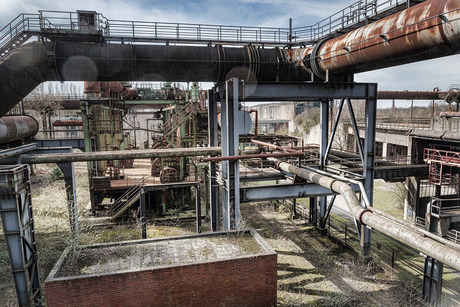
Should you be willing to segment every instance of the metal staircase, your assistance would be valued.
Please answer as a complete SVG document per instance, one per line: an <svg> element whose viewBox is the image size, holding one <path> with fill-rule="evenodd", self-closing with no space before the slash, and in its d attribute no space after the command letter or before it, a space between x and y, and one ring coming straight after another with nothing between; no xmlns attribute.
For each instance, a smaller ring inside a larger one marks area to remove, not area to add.
<svg viewBox="0 0 460 307"><path fill-rule="evenodd" d="M196 112L200 110L200 105L196 102L190 102L181 109L172 115L170 119L164 123L163 128L164 137L168 142L174 146L174 142L178 137L174 134L181 125L182 125L193 116Z"/></svg>
<svg viewBox="0 0 460 307"><path fill-rule="evenodd" d="M143 176L141 180L139 180L136 184L131 187L121 196L114 202L114 204L109 207L108 212L111 217L112 222L119 217L127 210L137 201L140 199L141 188L145 183L145 176Z"/></svg>
<svg viewBox="0 0 460 307"><path fill-rule="evenodd" d="M0 59L1 59L8 54L15 48L19 47L32 37L31 29L34 28L34 25L39 15L37 14L21 14L12 21L0 30Z"/></svg>

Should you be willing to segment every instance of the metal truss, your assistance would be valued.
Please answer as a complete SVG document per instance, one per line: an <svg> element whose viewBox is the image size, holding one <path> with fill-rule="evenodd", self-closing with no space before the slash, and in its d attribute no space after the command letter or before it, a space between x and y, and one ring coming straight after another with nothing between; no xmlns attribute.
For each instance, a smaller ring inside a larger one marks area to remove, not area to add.
<svg viewBox="0 0 460 307"><path fill-rule="evenodd" d="M0 214L2 221L3 229L10 257L19 306L29 306L33 301L36 306L41 306L41 298L37 251L36 246L33 215L30 190L30 182L29 169L27 165L15 165L13 166L0 166Z"/></svg>

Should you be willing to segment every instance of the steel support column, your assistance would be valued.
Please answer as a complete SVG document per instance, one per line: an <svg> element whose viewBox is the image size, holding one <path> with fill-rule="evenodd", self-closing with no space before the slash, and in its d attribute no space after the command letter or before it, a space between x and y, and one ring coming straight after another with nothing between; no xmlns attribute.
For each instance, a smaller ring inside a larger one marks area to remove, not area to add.
<svg viewBox="0 0 460 307"><path fill-rule="evenodd" d="M201 220L201 216L202 212L201 211L201 203L200 186L198 182L195 187L196 197L196 231L197 233L201 233L201 224L202 226Z"/></svg>
<svg viewBox="0 0 460 307"><path fill-rule="evenodd" d="M237 127L238 123L239 102L238 97L239 90L238 78L233 78L232 80L225 82L225 97L221 97L221 102L222 152L222 156L233 156L238 155L239 139L239 135ZM222 174L225 184L223 202L223 231L239 229L240 211L239 176L239 161L222 161Z"/></svg>
<svg viewBox="0 0 460 307"><path fill-rule="evenodd" d="M321 99L321 106L320 110L321 114L320 119L321 130L320 151L320 166L322 170L324 167L327 163L327 159L326 155L327 151L329 135L329 99ZM325 224L324 220L326 216L327 202L327 197L322 195L319 199L320 206L319 217L319 225L321 230Z"/></svg>
<svg viewBox="0 0 460 307"><path fill-rule="evenodd" d="M435 306L439 306L440 304L442 292L442 283L443 267L443 263L440 262L431 257L427 256L425 260L424 272L423 285L423 289L422 294L425 300L431 305Z"/></svg>
<svg viewBox="0 0 460 307"><path fill-rule="evenodd" d="M74 242L77 246L79 243L79 231L78 212L76 190L75 173L73 163L58 163L57 165L61 170L64 176L66 194L67 198L67 203L69 218L70 227L72 235Z"/></svg>
<svg viewBox="0 0 460 307"><path fill-rule="evenodd" d="M30 306L33 301L36 306L41 306L41 298L38 261L35 238L33 213L31 199L29 169L27 165L15 165L13 166L0 166L0 214L4 233L11 262L13 275L18 299L18 306Z"/></svg>
<svg viewBox="0 0 460 307"><path fill-rule="evenodd" d="M373 202L374 177L375 169L375 150L376 128L377 104L377 89L375 88L375 93L369 93L369 97L366 99L365 114L365 128L364 155L363 174L365 178L363 183L366 195L370 206L372 206ZM371 241L371 228L366 226L360 225L361 231L360 241L362 256L366 259L370 257ZM363 201L363 207L367 206Z"/></svg>
<svg viewBox="0 0 460 307"><path fill-rule="evenodd" d="M219 205L218 207L219 199L219 188L216 179L217 174L216 170L217 164L216 162L210 162L209 165L209 182L208 182L210 194L209 196L210 204L210 217L211 231L217 231L219 227ZM209 144L210 147L218 147L218 137L217 114L217 101L215 101L214 92L210 89L208 92L209 101L208 106L208 122Z"/></svg>

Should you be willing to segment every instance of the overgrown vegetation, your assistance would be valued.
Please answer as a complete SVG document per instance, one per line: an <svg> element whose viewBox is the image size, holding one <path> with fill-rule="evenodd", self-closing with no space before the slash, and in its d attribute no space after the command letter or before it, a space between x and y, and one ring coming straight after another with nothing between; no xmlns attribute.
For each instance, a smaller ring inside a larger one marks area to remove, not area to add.
<svg viewBox="0 0 460 307"><path fill-rule="evenodd" d="M295 125L302 127L302 128L305 133L309 133L312 127L317 126L320 122L320 109L318 108L310 108L309 111L301 113L294 118L294 121Z"/></svg>

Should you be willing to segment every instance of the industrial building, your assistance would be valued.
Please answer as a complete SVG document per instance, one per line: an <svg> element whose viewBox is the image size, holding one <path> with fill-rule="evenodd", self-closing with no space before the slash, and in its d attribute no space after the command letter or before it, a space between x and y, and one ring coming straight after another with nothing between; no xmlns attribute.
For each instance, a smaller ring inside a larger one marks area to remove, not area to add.
<svg viewBox="0 0 460 307"><path fill-rule="evenodd" d="M239 204L292 199L292 214L305 220L325 234L337 196L343 197L353 223L363 262L372 260L372 232L379 232L425 257L421 295L430 304L441 304L443 296L443 271L460 271L460 183L459 90L454 86L445 91L415 92L379 91L377 83L355 82L354 74L457 54L460 50L460 4L459 0L360 1L312 26L281 28L231 26L111 20L94 11L61 12L40 10L38 14L21 14L0 31L0 147L0 214L19 306L42 305L44 286L48 306L114 305L129 301L134 294L139 300L132 304L202 305L201 297L208 296L210 305L276 305L276 254L257 232L245 229ZM32 165L55 163L63 173L73 245L63 254L46 281L40 280L30 177ZM122 223L132 208L138 208L143 241L93 246L79 246L80 227L74 163L86 162L91 214L113 224ZM166 217L172 209L192 211L197 235L162 239L147 239L147 219ZM404 221L373 208L374 182L378 179L405 184ZM429 118L378 118L377 99L432 100L433 110ZM318 107L318 144L306 142L303 134L297 135L293 117L308 113ZM83 91L71 96L33 92L36 87L46 81L84 81ZM449 102L449 110L435 115L434 100ZM75 261L81 270L65 269L69 261ZM120 258L109 263L102 258L111 253ZM212 89L202 89L199 82L214 82ZM296 200L308 199L308 207L297 205ZM357 114L356 103L364 105L362 114ZM244 104L262 103L266 105L248 107ZM341 133L343 146L336 146ZM143 299L148 292L153 298Z"/></svg>

